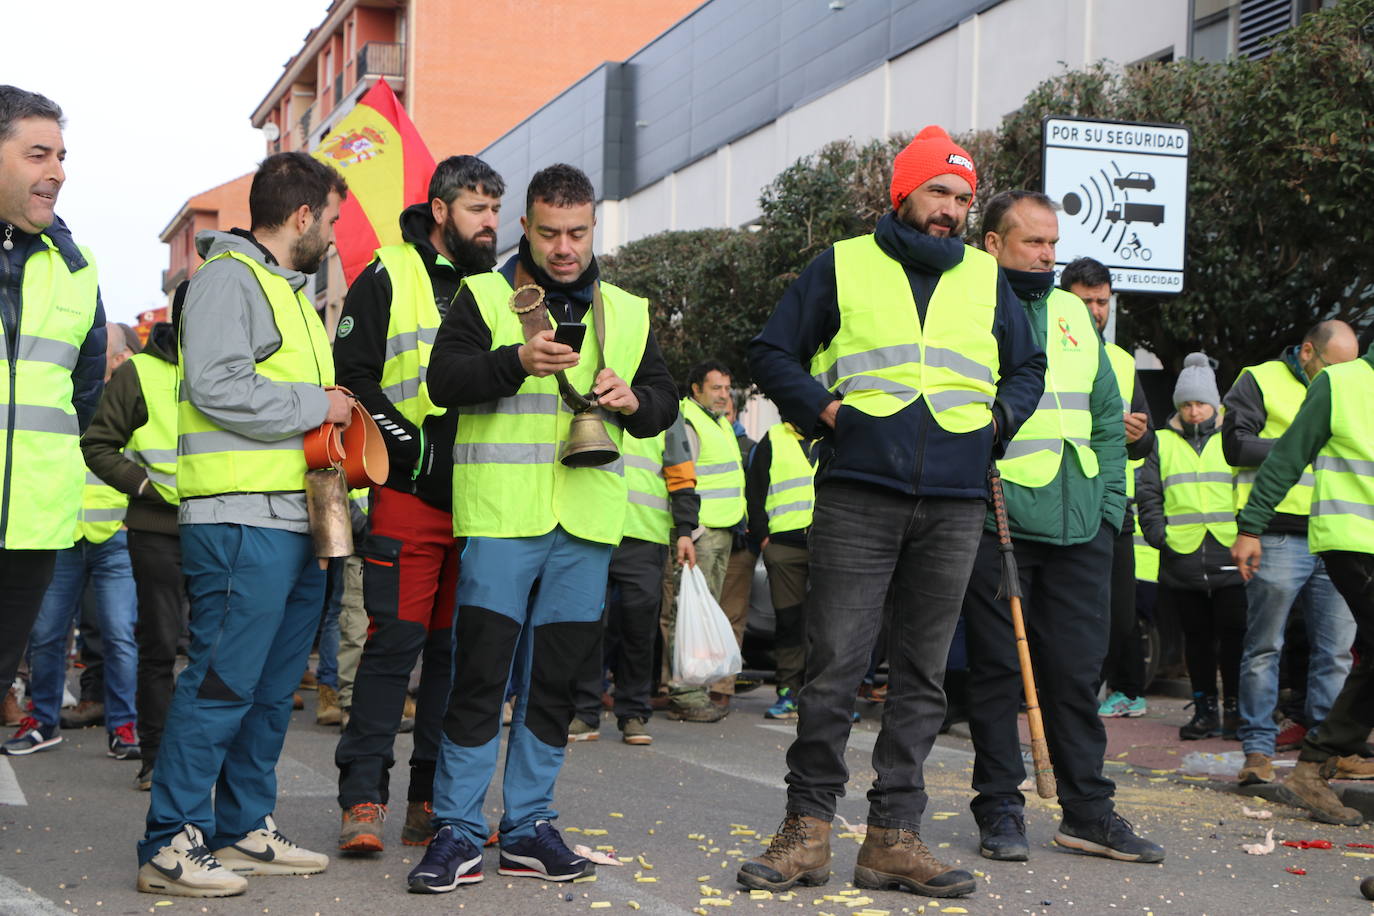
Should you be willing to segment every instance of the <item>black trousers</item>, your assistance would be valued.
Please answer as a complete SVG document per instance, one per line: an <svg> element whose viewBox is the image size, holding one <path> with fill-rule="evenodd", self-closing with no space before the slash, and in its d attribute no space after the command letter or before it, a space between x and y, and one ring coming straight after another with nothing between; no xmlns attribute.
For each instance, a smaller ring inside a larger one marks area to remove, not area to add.
<svg viewBox="0 0 1374 916"><path fill-rule="evenodd" d="M608 591L605 608L602 649L589 656L589 663L580 674L574 689L575 716L593 727L600 721L603 670L610 668L614 678L614 714L621 725L629 718L649 719L653 713L650 704L656 634L661 604L663 578L668 546L626 537L612 554L608 574Z"/></svg>
<svg viewBox="0 0 1374 916"><path fill-rule="evenodd" d="M16 550L0 549L0 689L8 690L15 677L25 652L30 631L38 615L42 600L54 573L56 550Z"/></svg>
<svg viewBox="0 0 1374 916"><path fill-rule="evenodd" d="M1104 524L1092 541L1067 547L1024 540L1015 541L1015 555L1020 575L1023 613L1048 744L1058 783L1059 801L1066 817L1078 822L1098 819L1113 809L1114 783L1102 775L1107 733L1097 713L1099 676L1108 641L1109 615L1108 576L1115 534ZM1000 559L996 534L983 532L963 608L969 650L969 725L976 752L972 785L977 794L971 806L979 821L1005 802L1024 805L1018 786L1026 776L1017 724L1022 695L1021 675L1008 600L996 598L1000 577Z"/></svg>
<svg viewBox="0 0 1374 916"><path fill-rule="evenodd" d="M831 820L850 776L845 757L858 688L868 668L885 616L888 627L889 688L872 757L876 778L868 793L870 826L918 831L927 800L922 769L943 720L946 705L941 681L986 508L984 500L911 496L870 486L833 482L819 485L809 543L809 590L805 604L805 683L800 693L797 735L787 753L787 812Z"/></svg>
<svg viewBox="0 0 1374 916"><path fill-rule="evenodd" d="M1102 677L1113 691L1119 691L1134 700L1144 694L1144 660L1139 617L1136 604L1135 569L1133 533L1129 529L1116 536L1113 541L1110 592L1110 627L1108 649Z"/></svg>
<svg viewBox="0 0 1374 916"><path fill-rule="evenodd" d="M1160 585L1159 600L1173 607L1178 616L1184 635L1184 652L1186 665L1194 693L1210 697L1216 697L1217 674L1220 669L1223 697L1238 699L1240 665L1247 619L1247 603L1245 585L1237 584L1208 591L1181 589Z"/></svg>
<svg viewBox="0 0 1374 916"><path fill-rule="evenodd" d="M181 562L181 544L179 536L131 529L128 534L128 546L138 599L138 614L135 631L138 653L136 705L140 746L145 761L153 761L159 748L174 690L174 672L178 643L189 615L189 606Z"/></svg>
<svg viewBox="0 0 1374 916"><path fill-rule="evenodd" d="M1331 581L1349 606L1358 626L1359 662L1352 669L1325 720L1307 732L1300 753L1300 760L1321 762L1333 756L1363 754L1369 734L1374 728L1374 554L1345 551L1326 551L1321 554Z"/></svg>

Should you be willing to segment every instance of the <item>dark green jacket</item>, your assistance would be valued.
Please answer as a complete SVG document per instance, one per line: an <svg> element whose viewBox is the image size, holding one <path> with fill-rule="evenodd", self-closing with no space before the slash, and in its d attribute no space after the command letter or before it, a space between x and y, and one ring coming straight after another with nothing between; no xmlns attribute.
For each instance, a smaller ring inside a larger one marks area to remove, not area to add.
<svg viewBox="0 0 1374 916"><path fill-rule="evenodd" d="M1329 377L1324 371L1309 382L1306 396L1291 425L1275 443L1261 465L1247 504L1238 517L1238 528L1243 533L1258 535L1265 531L1274 515L1274 508L1300 478L1305 467L1312 463L1330 438L1331 391ZM1374 366L1374 350L1359 357Z"/></svg>
<svg viewBox="0 0 1374 916"><path fill-rule="evenodd" d="M1090 444L1098 459L1100 473L1094 478L1086 478L1072 453L1065 453L1058 476L1044 487L1028 488L1003 480L1011 534L1016 538L1065 546L1089 541L1097 535L1104 521L1115 534L1121 531L1126 504L1125 487L1126 446L1119 386L1104 347L1094 334L1099 350L1099 366L1089 401L1093 422ZM1017 271L1006 271L1028 317L1037 343L1044 349L1047 336L1046 302L1054 274L1029 274ZM986 528L995 531L993 516L989 510Z"/></svg>

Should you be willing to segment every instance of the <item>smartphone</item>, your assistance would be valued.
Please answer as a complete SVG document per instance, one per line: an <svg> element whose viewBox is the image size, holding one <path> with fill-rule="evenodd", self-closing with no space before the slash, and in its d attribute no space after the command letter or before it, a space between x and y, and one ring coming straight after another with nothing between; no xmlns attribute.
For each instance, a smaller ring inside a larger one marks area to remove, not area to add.
<svg viewBox="0 0 1374 916"><path fill-rule="evenodd" d="M559 323L555 330L554 341L569 346L574 352L579 352L586 333L586 325L581 323Z"/></svg>

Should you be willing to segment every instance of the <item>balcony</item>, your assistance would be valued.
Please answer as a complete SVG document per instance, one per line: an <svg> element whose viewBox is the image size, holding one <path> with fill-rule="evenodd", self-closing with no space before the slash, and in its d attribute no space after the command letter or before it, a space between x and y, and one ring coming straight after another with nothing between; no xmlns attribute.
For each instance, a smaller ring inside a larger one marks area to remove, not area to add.
<svg viewBox="0 0 1374 916"><path fill-rule="evenodd" d="M405 74L405 47L403 43L368 42L358 51L355 59L356 67L355 79L358 83L368 77L389 77L394 86L396 78L403 79Z"/></svg>

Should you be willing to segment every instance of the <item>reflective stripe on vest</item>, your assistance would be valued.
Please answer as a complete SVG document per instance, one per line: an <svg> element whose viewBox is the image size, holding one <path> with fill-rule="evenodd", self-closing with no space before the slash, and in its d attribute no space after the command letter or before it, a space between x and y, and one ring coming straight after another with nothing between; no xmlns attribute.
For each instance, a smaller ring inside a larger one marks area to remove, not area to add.
<svg viewBox="0 0 1374 916"><path fill-rule="evenodd" d="M700 525L710 528L731 528L743 519L745 511L744 476L738 441L730 423L724 416L714 419L693 398L684 398L681 403L682 417L693 427L700 443L700 454L696 457L697 493L701 497Z"/></svg>
<svg viewBox="0 0 1374 916"><path fill-rule="evenodd" d="M60 549L72 546L86 469L79 445L79 427L73 403L73 373L81 346L92 327L96 312L98 280L93 254L83 246L80 250L88 265L73 273L47 236L40 236L41 242L24 262L19 321L12 353L5 333L0 333L0 473L9 475L0 482L0 499L8 500L0 509L0 548L9 550Z"/></svg>
<svg viewBox="0 0 1374 916"><path fill-rule="evenodd" d="M771 426L767 434L772 450L768 486L765 503L770 534L809 529L813 517L815 494L815 469L800 444L800 436L785 422Z"/></svg>
<svg viewBox="0 0 1374 916"><path fill-rule="evenodd" d="M890 416L922 397L939 425L950 432L965 433L988 426L1001 365L993 326L997 300L997 265L991 255L967 246L962 262L941 275L921 321L903 265L884 254L871 234L834 244L837 300L841 318L839 330L829 344L812 358L809 371L821 384L844 397L844 403L872 416Z"/></svg>
<svg viewBox="0 0 1374 916"><path fill-rule="evenodd" d="M427 366L441 319L435 300L432 282L421 257L412 244L401 244L379 248L375 254L390 277L392 294L381 382L382 392L405 418L418 427L430 416L442 415L445 411L431 402L427 382Z"/></svg>
<svg viewBox="0 0 1374 916"><path fill-rule="evenodd" d="M487 403L462 407L454 449L453 494L454 531L457 536L513 538L539 536L559 526L574 536L599 543L618 544L623 533L627 502L624 460L598 468L567 468L557 459L568 436L572 415L560 401L555 377L527 377L514 396ZM648 302L601 281L600 288L606 324L604 364L625 380L635 378L649 334ZM462 285L469 289L492 336L492 349L525 342L520 322L508 305L512 289L502 274L491 272L465 277ZM603 359L595 327L586 334L579 364L565 374L576 391L589 391ZM622 446L622 428L612 415L602 412L603 427L613 443ZM587 311L588 324L594 324L594 311Z"/></svg>
<svg viewBox="0 0 1374 916"><path fill-rule="evenodd" d="M627 435L621 441L628 501L623 536L666 545L673 525L670 507L670 500L663 471L663 455L666 439L666 432L652 438L642 439Z"/></svg>
<svg viewBox="0 0 1374 916"><path fill-rule="evenodd" d="M230 493L263 492L302 492L306 467L301 433L269 443L223 429L189 402L185 384L183 347L178 361L179 399L176 477L181 499ZM314 309L300 293L292 290L289 282L251 258L236 252L223 252L205 264L228 257L244 265L259 282L282 341L280 348L254 367L255 372L273 382L334 385L334 364L327 334Z"/></svg>
<svg viewBox="0 0 1374 916"><path fill-rule="evenodd" d="M1319 452L1314 464L1316 480L1308 535L1309 549L1314 553L1329 550L1341 550L1374 553L1374 368L1362 357L1352 361L1324 368L1331 388L1331 437Z"/></svg>
<svg viewBox="0 0 1374 916"><path fill-rule="evenodd" d="M1233 473L1225 461L1219 430L1209 437L1200 454L1174 429L1163 429L1157 433L1160 475L1162 483L1167 546L1176 553L1183 555L1192 554L1200 547L1207 531L1225 547L1230 547L1236 539L1237 531L1233 501Z"/></svg>
<svg viewBox="0 0 1374 916"><path fill-rule="evenodd" d="M1084 302L1071 293L1054 288L1046 300L1046 355L1045 390L1036 410L1020 429L997 464L1002 476L1007 480L1025 487L1040 487L1049 483L1058 473L1067 443L1076 456L1084 476L1092 479L1098 475L1097 457L1090 447L1092 428L1091 395L1100 362L1102 344Z"/></svg>
<svg viewBox="0 0 1374 916"><path fill-rule="evenodd" d="M75 539L83 539L92 544L101 544L112 538L122 528L129 500L124 494L107 485L88 469L83 486L81 506L76 525Z"/></svg>
<svg viewBox="0 0 1374 916"><path fill-rule="evenodd" d="M145 351L134 355L129 360L134 366L148 417L147 422L133 431L125 450L126 457L145 469L149 481L166 503L177 505L179 501L176 482L178 404L177 398L178 382L176 365Z"/></svg>
<svg viewBox="0 0 1374 916"><path fill-rule="evenodd" d="M1287 430L1306 396L1307 387L1294 376L1291 370L1283 360L1273 360L1241 370L1241 376L1250 373L1261 392L1267 421L1257 436L1262 439L1278 439ZM1304 516L1310 514L1314 482L1313 467L1307 466L1302 476L1275 508L1276 512ZM1259 467L1241 467L1236 469L1236 481L1234 499L1237 514L1246 505Z"/></svg>
<svg viewBox="0 0 1374 916"><path fill-rule="evenodd" d="M1158 582L1159 558L1159 551L1151 546L1146 542L1137 516L1135 530L1133 534L1133 546L1135 565L1135 579L1141 581Z"/></svg>
<svg viewBox="0 0 1374 916"><path fill-rule="evenodd" d="M1135 381L1135 358L1122 348L1113 343L1105 343L1105 348L1121 393L1123 416L1131 411L1131 405L1133 401ZM1135 498L1135 478L1134 469L1144 463L1142 458L1135 461L1128 460L1126 474L1126 494L1128 501Z"/></svg>

